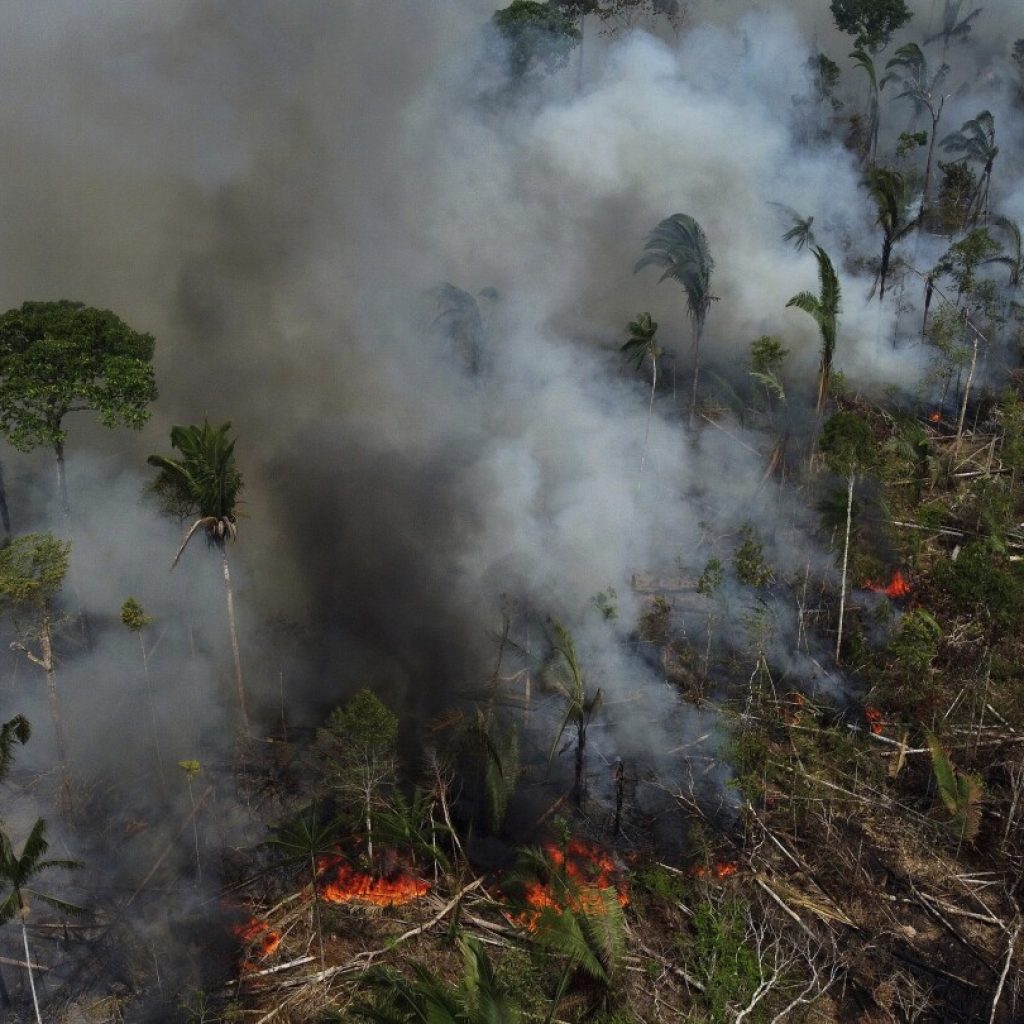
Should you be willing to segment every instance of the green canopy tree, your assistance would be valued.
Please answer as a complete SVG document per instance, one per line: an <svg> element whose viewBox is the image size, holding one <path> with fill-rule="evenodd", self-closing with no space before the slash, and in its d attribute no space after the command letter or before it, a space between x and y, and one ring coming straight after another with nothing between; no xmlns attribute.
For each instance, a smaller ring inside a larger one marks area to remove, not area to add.
<svg viewBox="0 0 1024 1024"><path fill-rule="evenodd" d="M822 247L815 246L813 251L818 264L819 296L806 291L796 294L787 303L787 307L795 307L809 314L817 323L822 343L816 404L816 412L820 414L827 402L831 380L833 360L837 338L841 296L841 288L832 262Z"/></svg>
<svg viewBox="0 0 1024 1024"><path fill-rule="evenodd" d="M847 587L848 560L852 521L853 495L857 477L866 471L872 463L874 454L874 443L871 428L867 421L855 412L836 412L825 424L819 442L819 447L830 470L836 474L847 479L846 518L841 579L841 592L835 657L839 662L841 652Z"/></svg>
<svg viewBox="0 0 1024 1024"><path fill-rule="evenodd" d="M148 405L157 395L152 365L154 338L133 330L112 312L87 307L81 302L63 300L55 302L27 302L0 315L0 431L17 450L28 451L42 445L51 447L56 454L59 496L66 515L70 511L65 472L66 415L73 412L94 411L104 426L140 429L149 418Z"/></svg>
<svg viewBox="0 0 1024 1024"><path fill-rule="evenodd" d="M882 253L879 274L879 299L883 299L894 245L908 235L920 223L921 213L911 216L912 190L901 173L885 168L871 168L865 183L878 211L876 223L883 231Z"/></svg>
<svg viewBox="0 0 1024 1024"><path fill-rule="evenodd" d="M946 97L941 91L950 69L946 63L941 64L934 74L930 73L928 62L918 44L908 43L898 49L894 57L886 63L887 72L880 83L880 90L891 80L896 81L902 90L893 99L909 99L913 105L915 117L927 110L931 120L931 126L922 193L922 216L927 206L932 164L938 124L942 113Z"/></svg>
<svg viewBox="0 0 1024 1024"><path fill-rule="evenodd" d="M539 71L551 73L567 65L570 53L581 40L581 31L571 14L563 12L557 5L535 0L512 0L509 6L495 12L492 17L492 23L504 45L509 73L514 82L521 83L530 75Z"/></svg>
<svg viewBox="0 0 1024 1024"><path fill-rule="evenodd" d="M984 110L964 123L959 131L951 133L942 140L941 145L944 150L981 164L982 172L977 184L976 190L970 213L970 221L975 223L980 216L987 215L991 178L994 162L1000 150L995 143L994 117L990 111Z"/></svg>
<svg viewBox="0 0 1024 1024"><path fill-rule="evenodd" d="M371 690L363 688L344 707L335 709L317 734L317 749L325 764L324 780L328 787L340 796L357 802L365 829L368 859L372 870L374 866L374 842L373 819L375 810L382 804L384 793L394 784L397 774L397 751L398 719Z"/></svg>
<svg viewBox="0 0 1024 1024"><path fill-rule="evenodd" d="M46 838L46 821L38 818L23 845L20 855L15 853L13 845L5 833L0 832L0 909L0 925L12 920L17 916L20 920L27 969L37 1024L43 1024L34 979L27 929L27 921L31 908L31 899L36 899L66 914L78 914L84 912L82 908L34 888L32 884L41 873L56 869L72 870L81 867L77 861L57 859L43 860L50 846Z"/></svg>
<svg viewBox="0 0 1024 1024"><path fill-rule="evenodd" d="M662 220L650 234L645 245L646 254L635 265L634 274L648 266L660 267L663 271L659 282L668 279L675 280L683 289L687 298L687 308L693 324L694 370L689 412L691 426L695 415L700 367L700 343L708 311L715 298L710 291L711 280L714 264L704 231L692 216L677 213Z"/></svg>
<svg viewBox="0 0 1024 1024"><path fill-rule="evenodd" d="M45 673L50 713L54 726L60 776L60 800L63 806L70 806L71 785L63 723L57 687L57 666L54 644L56 621L54 602L63 585L69 566L71 542L59 540L50 533L22 535L0 551L0 606L19 622L27 613L29 622L21 636L12 646Z"/></svg>
<svg viewBox="0 0 1024 1024"><path fill-rule="evenodd" d="M238 498L243 486L243 478L237 467L234 454L235 440L230 437L231 422L226 422L215 428L205 420L202 425L174 426L171 431L171 445L179 453L177 458L159 454L149 456L148 462L160 470L154 488L187 516L196 516L174 558L172 568L176 565L188 544L197 531L205 532L208 543L220 551L237 692L245 736L251 734L237 631L233 591L227 553L227 541L236 539Z"/></svg>
<svg viewBox="0 0 1024 1024"><path fill-rule="evenodd" d="M831 0L830 7L836 25L840 31L853 36L857 47L876 52L887 44L892 35L912 18L912 12L903 0Z"/></svg>

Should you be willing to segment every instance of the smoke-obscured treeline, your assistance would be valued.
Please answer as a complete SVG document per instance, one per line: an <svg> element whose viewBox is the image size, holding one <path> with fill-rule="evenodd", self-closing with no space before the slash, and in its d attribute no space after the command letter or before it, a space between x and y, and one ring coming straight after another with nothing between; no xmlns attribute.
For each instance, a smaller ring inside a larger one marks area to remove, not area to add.
<svg viewBox="0 0 1024 1024"><path fill-rule="evenodd" d="M229 1021L1013 1021L1021 1014L1024 580L1024 409L1020 402L1024 28L1016 2L613 0L297 3L17 3L2 10L3 122L0 306L0 606L0 1005L10 1021Z"/></svg>

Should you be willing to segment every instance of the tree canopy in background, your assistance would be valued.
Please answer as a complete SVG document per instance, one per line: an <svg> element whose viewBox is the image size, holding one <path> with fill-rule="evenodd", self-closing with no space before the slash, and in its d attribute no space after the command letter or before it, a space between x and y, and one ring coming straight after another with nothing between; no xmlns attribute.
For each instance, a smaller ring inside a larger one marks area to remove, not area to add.
<svg viewBox="0 0 1024 1024"><path fill-rule="evenodd" d="M874 52L886 46L893 33L909 21L913 15L904 0L831 0L830 8L837 27L845 33L852 35L856 46L866 48Z"/></svg>

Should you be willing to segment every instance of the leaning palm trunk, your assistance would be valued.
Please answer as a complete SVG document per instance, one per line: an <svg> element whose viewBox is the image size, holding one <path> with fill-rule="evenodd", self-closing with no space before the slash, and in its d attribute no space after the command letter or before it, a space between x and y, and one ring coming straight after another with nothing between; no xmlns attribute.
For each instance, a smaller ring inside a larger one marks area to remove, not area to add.
<svg viewBox="0 0 1024 1024"><path fill-rule="evenodd" d="M37 659L46 676L49 708L54 727L58 758L58 768L60 776L60 791L59 802L62 808L70 810L72 805L70 772L69 772L63 723L57 688L56 668L53 650L52 625L50 608L47 604L43 610L40 634L41 659Z"/></svg>
<svg viewBox="0 0 1024 1024"><path fill-rule="evenodd" d="M25 964L28 975L34 1010L37 1024L43 1024L43 1020L41 1015L36 988L34 982L34 977L27 932L26 919L28 908L22 905L21 912L21 924L25 957Z"/></svg>
<svg viewBox="0 0 1024 1024"><path fill-rule="evenodd" d="M228 619L230 636L234 665L235 677L244 732L246 737L250 737L250 727L248 714L246 694L244 686L234 605L233 589L231 582L226 546L222 544L221 551L223 576L225 587Z"/></svg>
<svg viewBox="0 0 1024 1024"><path fill-rule="evenodd" d="M837 638L835 654L836 661L840 661L840 656L843 633L846 597L849 547L850 542L852 519L852 506L855 477L852 473L848 479L846 522L843 559L841 579L841 591Z"/></svg>
<svg viewBox="0 0 1024 1024"><path fill-rule="evenodd" d="M956 436L958 442L962 438L969 396L972 385L976 367L978 350L978 337L975 333L973 340L972 356L967 379L965 383L962 401L958 419Z"/></svg>

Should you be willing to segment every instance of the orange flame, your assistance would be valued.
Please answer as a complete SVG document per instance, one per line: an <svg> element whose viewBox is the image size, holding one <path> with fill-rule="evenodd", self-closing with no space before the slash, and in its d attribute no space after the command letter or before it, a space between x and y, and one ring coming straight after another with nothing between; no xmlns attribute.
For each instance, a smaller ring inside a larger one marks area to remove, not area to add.
<svg viewBox="0 0 1024 1024"><path fill-rule="evenodd" d="M865 716L869 725L870 732L875 735L880 735L883 730L883 719L881 711L871 705L865 706Z"/></svg>
<svg viewBox="0 0 1024 1024"><path fill-rule="evenodd" d="M546 845L544 850L548 860L557 869L561 869L572 884L571 890L564 895L565 905L559 903L552 886L535 881L526 884L522 895L527 907L521 914L509 915L513 922L532 931L536 930L539 917L545 909L550 908L560 913L568 910L575 913L600 914L605 910L603 894L612 889L620 906L625 907L629 902L627 887L617 878L618 872L613 859L597 847L574 838L564 850L553 844Z"/></svg>
<svg viewBox="0 0 1024 1024"><path fill-rule="evenodd" d="M278 949L282 937L279 932L271 928L267 922L253 916L246 922L232 926L232 933L253 953L259 958L269 957ZM247 959L244 965L244 969L254 969L254 965L251 960Z"/></svg>
<svg viewBox="0 0 1024 1024"><path fill-rule="evenodd" d="M940 423L942 416L941 411L937 410L933 410L928 416L928 420L932 423Z"/></svg>
<svg viewBox="0 0 1024 1024"><path fill-rule="evenodd" d="M714 864L710 870L703 864L695 864L690 869L690 876L696 878L707 878L709 875L717 880L723 880L737 873L739 869L737 863L733 861L729 861L718 859Z"/></svg>
<svg viewBox="0 0 1024 1024"><path fill-rule="evenodd" d="M864 587L872 592L883 593L892 599L906 597L911 591L911 587L906 578L900 570L896 570L893 575L888 585L883 585L869 579L864 581Z"/></svg>
<svg viewBox="0 0 1024 1024"><path fill-rule="evenodd" d="M356 901L381 907L397 906L411 902L427 894L431 885L410 875L400 874L392 878L379 878L354 870L339 857L318 858L317 867L320 873L330 873L330 877L318 880L319 894L329 902L340 904Z"/></svg>

